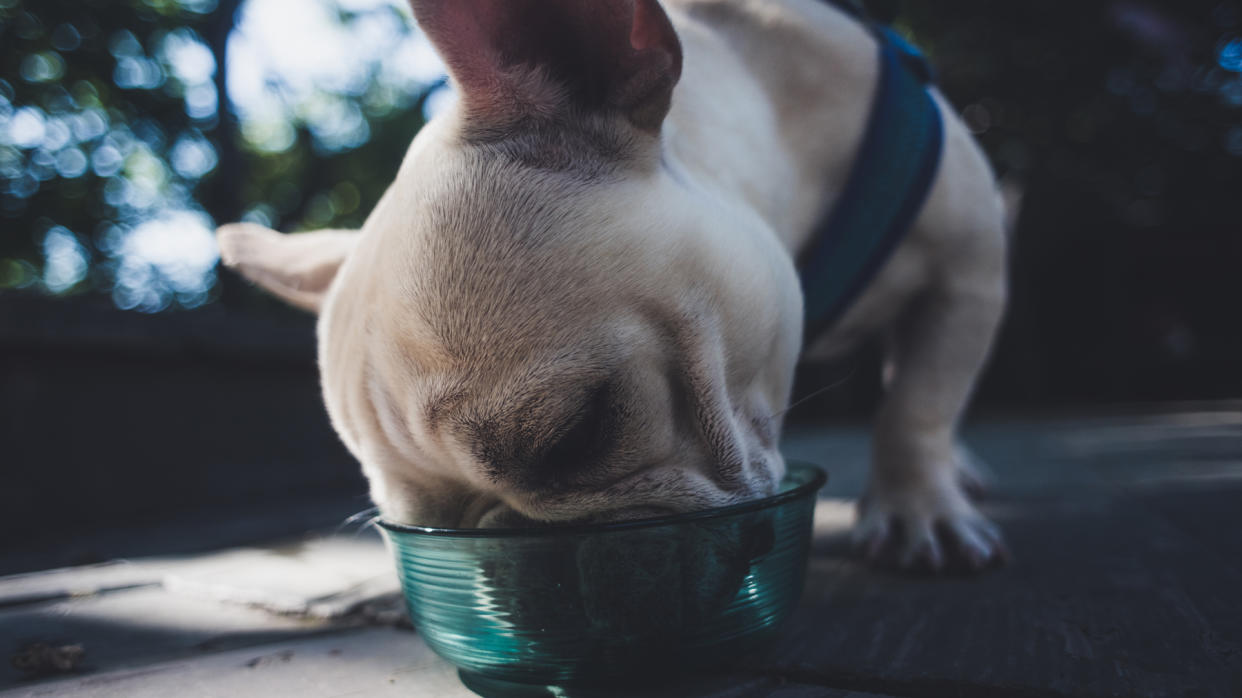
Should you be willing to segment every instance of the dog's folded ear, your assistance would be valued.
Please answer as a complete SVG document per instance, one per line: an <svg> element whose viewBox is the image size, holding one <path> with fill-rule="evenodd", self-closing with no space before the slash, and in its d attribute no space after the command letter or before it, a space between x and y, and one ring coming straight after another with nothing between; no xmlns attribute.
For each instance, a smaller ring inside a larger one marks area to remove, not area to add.
<svg viewBox="0 0 1242 698"><path fill-rule="evenodd" d="M410 0L418 23L440 52L459 88L467 119L478 126L498 128L526 116L550 116L569 110L620 113L641 130L657 132L669 109L673 89L681 74L682 48L673 26L657 0Z"/></svg>
<svg viewBox="0 0 1242 698"><path fill-rule="evenodd" d="M330 230L285 235L256 224L240 223L221 227L217 232L217 239L223 264L235 269L248 279L293 305L314 312L319 312L326 294L334 278L356 243L358 232Z"/></svg>

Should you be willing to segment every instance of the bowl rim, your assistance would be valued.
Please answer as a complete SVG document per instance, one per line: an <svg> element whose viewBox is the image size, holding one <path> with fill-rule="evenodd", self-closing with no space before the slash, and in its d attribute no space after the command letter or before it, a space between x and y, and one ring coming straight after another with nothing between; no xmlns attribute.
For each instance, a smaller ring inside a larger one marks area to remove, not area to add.
<svg viewBox="0 0 1242 698"><path fill-rule="evenodd" d="M538 528L450 528L407 525L376 519L376 524L387 532L422 536L460 538L512 538L519 537L542 538L623 531L719 518L772 508L817 492L828 481L828 474L822 467L805 461L789 460L786 464L786 477L794 470L810 473L809 479L796 487L767 497L713 508L656 517L602 523L555 525Z"/></svg>

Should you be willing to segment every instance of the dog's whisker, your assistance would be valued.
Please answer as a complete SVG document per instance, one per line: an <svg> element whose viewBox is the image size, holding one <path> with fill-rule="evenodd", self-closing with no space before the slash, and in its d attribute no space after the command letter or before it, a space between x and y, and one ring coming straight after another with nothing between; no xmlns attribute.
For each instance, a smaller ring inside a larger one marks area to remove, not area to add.
<svg viewBox="0 0 1242 698"><path fill-rule="evenodd" d="M363 531L370 529L373 529L379 532L379 526L380 516L377 514L367 519L360 527L358 531L359 535Z"/></svg>
<svg viewBox="0 0 1242 698"><path fill-rule="evenodd" d="M351 524L361 520L375 516L379 511L378 507L371 507L356 513L350 516L345 520L344 524Z"/></svg>
<svg viewBox="0 0 1242 698"><path fill-rule="evenodd" d="M826 386L820 388L805 396L799 400L791 404L784 409L774 414L773 418L784 416L795 408L826 392L836 389L852 378L858 369L852 367L844 376Z"/></svg>
<svg viewBox="0 0 1242 698"><path fill-rule="evenodd" d="M375 524L379 519L379 511L378 507L370 507L361 511L355 513L349 516L338 525L334 532L335 534L339 534L355 524L360 524L355 532L356 534Z"/></svg>

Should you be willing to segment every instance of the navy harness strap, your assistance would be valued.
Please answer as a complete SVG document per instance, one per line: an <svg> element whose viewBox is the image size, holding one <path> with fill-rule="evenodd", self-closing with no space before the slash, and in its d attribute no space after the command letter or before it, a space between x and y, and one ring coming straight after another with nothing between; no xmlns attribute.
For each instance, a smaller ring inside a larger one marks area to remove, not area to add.
<svg viewBox="0 0 1242 698"><path fill-rule="evenodd" d="M910 228L930 191L941 157L944 135L940 112L927 87L933 76L923 55L889 28L871 25L878 39L880 59L879 81L867 127L847 183L834 207L815 229L811 242L798 259L805 301L804 341L808 345L836 322L859 293L866 287Z"/></svg>

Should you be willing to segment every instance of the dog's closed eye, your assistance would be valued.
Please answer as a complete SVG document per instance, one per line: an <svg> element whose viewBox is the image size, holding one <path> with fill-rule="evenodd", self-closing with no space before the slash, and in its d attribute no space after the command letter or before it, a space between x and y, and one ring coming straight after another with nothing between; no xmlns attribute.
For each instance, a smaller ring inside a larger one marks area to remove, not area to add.
<svg viewBox="0 0 1242 698"><path fill-rule="evenodd" d="M616 404L616 390L612 384L605 382L572 397L548 395L536 405L517 409L506 417L468 421L467 430L475 452L490 479L526 490L551 491L566 489L592 477L617 446L621 413Z"/></svg>
<svg viewBox="0 0 1242 698"><path fill-rule="evenodd" d="M570 419L533 466L538 472L536 479L546 481L542 484L554 486L559 478L598 464L606 457L616 442L616 411L613 404L613 391L610 384L606 383L593 390L588 400L581 410Z"/></svg>

